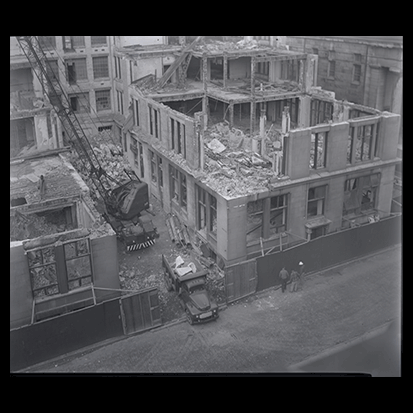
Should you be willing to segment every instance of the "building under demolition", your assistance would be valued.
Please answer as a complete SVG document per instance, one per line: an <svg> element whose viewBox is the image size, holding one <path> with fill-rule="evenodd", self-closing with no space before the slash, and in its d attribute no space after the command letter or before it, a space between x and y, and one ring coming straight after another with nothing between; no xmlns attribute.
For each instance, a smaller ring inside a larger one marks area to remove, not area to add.
<svg viewBox="0 0 413 413"><path fill-rule="evenodd" d="M178 54L176 45L129 45L116 48L115 53L132 80L127 92L130 105L123 132L125 148L138 176L149 183L151 193L160 200L165 211L176 214L192 233L209 247L211 256L230 264L252 258L262 251L274 250L343 229L375 221L390 215L395 165L401 161L396 157L400 115L337 100L332 92L325 91L315 85L317 61L317 55L289 51L280 35L263 41L246 36L236 41L221 41L199 36L188 39L179 36L181 46Z"/></svg>
<svg viewBox="0 0 413 413"><path fill-rule="evenodd" d="M208 247L211 257L227 265L250 259L265 251L275 251L343 229L375 221L390 215L395 167L400 161L396 155L400 115L334 99L335 94L316 87L318 55L289 51L284 36L80 36L76 37L50 36L40 42L45 45L48 59L56 59L56 72L70 97L71 109L76 112L89 134L103 128L113 127L136 174L148 184L151 194L159 199L165 211L177 215L192 236ZM42 98L41 87L28 64L17 52L11 57L11 139L14 159L11 163L11 325L16 326L82 307L95 299L89 286L92 279L96 286L119 289L115 234L100 218L80 177L63 156L63 132L51 106ZM37 186L41 174L45 176L47 187L46 197L41 200ZM99 127L94 123L92 112L98 115Z"/></svg>
<svg viewBox="0 0 413 413"><path fill-rule="evenodd" d="M52 105L44 94L43 86L38 78L39 74L23 54L15 38L10 38L10 273L10 327L16 328L95 304L117 294L113 289L119 288L116 234L95 209L88 188L69 160L68 154L70 149L64 146L64 131ZM56 41L54 36L41 37L41 44L48 50L48 54L57 57L57 51L50 48L49 42ZM39 190L40 176L44 177L45 186L43 191ZM97 288L108 288L113 290L92 290L92 284ZM69 101L75 105L71 96ZM53 75L59 75L57 70Z"/></svg>

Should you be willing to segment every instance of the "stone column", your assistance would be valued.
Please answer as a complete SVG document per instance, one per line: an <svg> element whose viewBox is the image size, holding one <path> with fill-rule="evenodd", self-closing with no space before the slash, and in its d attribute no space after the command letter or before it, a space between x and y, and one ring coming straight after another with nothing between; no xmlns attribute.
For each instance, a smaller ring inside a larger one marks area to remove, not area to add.
<svg viewBox="0 0 413 413"><path fill-rule="evenodd" d="M229 127L232 128L234 124L234 105L235 104L231 103L229 105Z"/></svg>
<svg viewBox="0 0 413 413"><path fill-rule="evenodd" d="M228 57L226 52L224 52L223 63L223 86L225 90L227 88L228 68Z"/></svg>
<svg viewBox="0 0 413 413"><path fill-rule="evenodd" d="M253 135L255 127L256 106L255 87L255 72L256 62L255 57L251 57L251 96L252 100L251 101L250 122L250 131L251 135Z"/></svg>

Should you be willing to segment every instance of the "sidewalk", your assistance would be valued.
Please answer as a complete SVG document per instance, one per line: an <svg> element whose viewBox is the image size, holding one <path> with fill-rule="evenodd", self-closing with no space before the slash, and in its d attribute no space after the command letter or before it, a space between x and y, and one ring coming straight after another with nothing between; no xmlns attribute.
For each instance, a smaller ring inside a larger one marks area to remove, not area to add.
<svg viewBox="0 0 413 413"><path fill-rule="evenodd" d="M401 286L401 247L397 246L307 277L303 291L282 294L280 290L270 289L251 296L227 307L220 315L218 321L196 326L183 322L152 330L146 333L116 340L32 367L25 371L40 372L262 372L279 371L337 345L357 338L393 319L400 316Z"/></svg>

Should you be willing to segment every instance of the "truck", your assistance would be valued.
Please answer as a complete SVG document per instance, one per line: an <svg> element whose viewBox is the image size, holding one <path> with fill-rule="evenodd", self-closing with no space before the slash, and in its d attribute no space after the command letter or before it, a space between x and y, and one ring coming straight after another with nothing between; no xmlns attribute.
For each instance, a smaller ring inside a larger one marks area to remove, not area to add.
<svg viewBox="0 0 413 413"><path fill-rule="evenodd" d="M185 262L179 256L174 263L170 263L162 253L162 265L164 269L165 280L168 291L173 291L177 292L181 305L184 309L187 320L191 325L216 320L219 316L217 303L211 299L206 287L206 283L208 271L202 269L198 261L192 257L192 261L186 266L181 266Z"/></svg>

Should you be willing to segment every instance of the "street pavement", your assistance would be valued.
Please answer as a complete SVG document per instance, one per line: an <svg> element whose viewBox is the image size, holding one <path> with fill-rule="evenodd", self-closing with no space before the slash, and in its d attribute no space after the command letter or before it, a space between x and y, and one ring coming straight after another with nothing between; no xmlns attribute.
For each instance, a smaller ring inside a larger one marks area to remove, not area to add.
<svg viewBox="0 0 413 413"><path fill-rule="evenodd" d="M354 340L401 316L401 246L399 245L341 266L308 276L301 291L282 293L280 289L270 289L242 300L221 311L219 319L215 322L192 326L185 322L163 327L116 341L100 347L80 352L35 366L25 371L31 372L146 373L181 372L190 373L196 372L205 373L211 372L252 373L285 371L290 366L303 361L337 345Z"/></svg>

